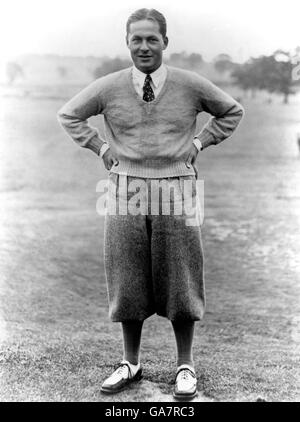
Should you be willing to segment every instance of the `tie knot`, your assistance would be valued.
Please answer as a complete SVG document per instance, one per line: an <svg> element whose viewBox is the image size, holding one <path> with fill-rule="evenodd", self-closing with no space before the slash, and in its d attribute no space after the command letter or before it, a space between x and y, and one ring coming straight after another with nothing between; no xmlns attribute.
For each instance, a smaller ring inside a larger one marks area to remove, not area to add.
<svg viewBox="0 0 300 422"><path fill-rule="evenodd" d="M152 80L151 75L149 74L147 74L145 78L145 83L151 82Z"/></svg>

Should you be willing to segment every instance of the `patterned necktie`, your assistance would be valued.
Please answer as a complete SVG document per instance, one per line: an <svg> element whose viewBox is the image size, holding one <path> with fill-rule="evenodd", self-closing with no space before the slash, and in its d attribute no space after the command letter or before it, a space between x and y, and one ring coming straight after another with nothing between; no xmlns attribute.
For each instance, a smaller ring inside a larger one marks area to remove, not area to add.
<svg viewBox="0 0 300 422"><path fill-rule="evenodd" d="M143 96L143 100L147 102L153 101L155 98L154 93L150 84L150 83L152 80L151 76L148 73L147 76L146 75L145 80L143 88L144 95Z"/></svg>

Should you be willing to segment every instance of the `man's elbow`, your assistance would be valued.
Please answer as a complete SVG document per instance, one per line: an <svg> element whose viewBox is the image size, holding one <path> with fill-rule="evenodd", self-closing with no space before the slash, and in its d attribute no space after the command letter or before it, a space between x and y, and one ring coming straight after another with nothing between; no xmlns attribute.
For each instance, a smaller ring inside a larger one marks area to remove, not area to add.
<svg viewBox="0 0 300 422"><path fill-rule="evenodd" d="M73 123L74 119L74 117L68 113L68 112L65 107L66 106L63 106L57 111L56 116L57 120L60 124L62 127L67 128Z"/></svg>
<svg viewBox="0 0 300 422"><path fill-rule="evenodd" d="M245 110L244 108L240 103L236 101L236 108L235 113L238 117L240 121L244 116L245 114Z"/></svg>
<svg viewBox="0 0 300 422"><path fill-rule="evenodd" d="M66 114L64 110L64 106L62 107L57 111L56 116L57 119L59 123L62 123L64 120L66 116Z"/></svg>
<svg viewBox="0 0 300 422"><path fill-rule="evenodd" d="M243 106L237 101L235 100L233 107L232 107L227 116L228 118L228 122L230 122L229 126L231 126L231 128L232 132L236 130L239 125L245 114L245 110Z"/></svg>

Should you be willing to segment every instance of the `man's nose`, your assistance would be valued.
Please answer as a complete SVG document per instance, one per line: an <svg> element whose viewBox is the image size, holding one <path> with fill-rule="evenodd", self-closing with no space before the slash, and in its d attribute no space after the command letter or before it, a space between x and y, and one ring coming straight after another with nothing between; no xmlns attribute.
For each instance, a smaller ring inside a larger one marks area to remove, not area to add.
<svg viewBox="0 0 300 422"><path fill-rule="evenodd" d="M146 41L147 40L143 40L140 48L142 51L148 51L149 49L148 45Z"/></svg>

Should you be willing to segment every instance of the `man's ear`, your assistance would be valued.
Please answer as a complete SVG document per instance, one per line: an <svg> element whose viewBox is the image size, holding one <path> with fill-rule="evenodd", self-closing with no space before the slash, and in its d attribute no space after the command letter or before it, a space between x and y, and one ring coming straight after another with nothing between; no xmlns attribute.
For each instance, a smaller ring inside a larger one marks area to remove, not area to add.
<svg viewBox="0 0 300 422"><path fill-rule="evenodd" d="M165 36L163 40L164 41L164 45L163 50L165 50L167 48L169 40L167 36Z"/></svg>
<svg viewBox="0 0 300 422"><path fill-rule="evenodd" d="M128 35L127 33L125 38L126 44L128 48Z"/></svg>

